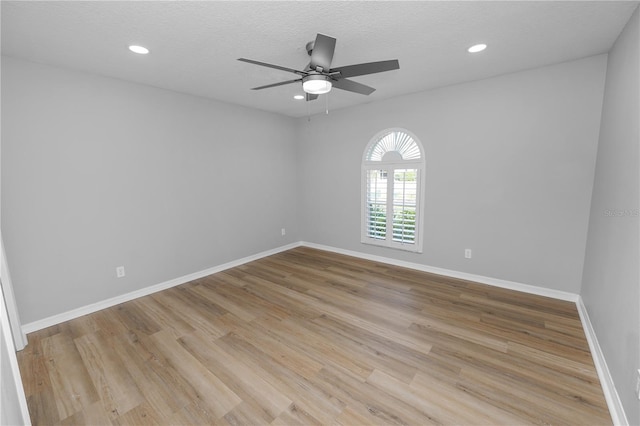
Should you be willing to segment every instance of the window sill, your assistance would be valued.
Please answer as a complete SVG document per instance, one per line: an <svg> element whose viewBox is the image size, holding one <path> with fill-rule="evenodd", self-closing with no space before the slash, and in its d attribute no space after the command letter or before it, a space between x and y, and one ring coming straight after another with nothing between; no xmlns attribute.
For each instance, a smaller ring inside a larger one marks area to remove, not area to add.
<svg viewBox="0 0 640 426"><path fill-rule="evenodd" d="M410 244L390 243L385 240L364 239L360 241L363 244L380 247L409 252L416 253L422 253L422 247L416 244L408 245Z"/></svg>

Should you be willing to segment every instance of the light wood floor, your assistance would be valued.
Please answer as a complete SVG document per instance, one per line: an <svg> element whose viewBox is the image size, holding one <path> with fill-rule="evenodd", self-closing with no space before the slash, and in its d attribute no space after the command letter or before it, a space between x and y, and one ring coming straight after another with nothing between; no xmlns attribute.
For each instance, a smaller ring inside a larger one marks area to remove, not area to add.
<svg viewBox="0 0 640 426"><path fill-rule="evenodd" d="M28 346L18 356L33 425L186 424L277 425L452 424L549 424L596 425L612 423L574 304L305 248L297 248L30 334Z"/></svg>

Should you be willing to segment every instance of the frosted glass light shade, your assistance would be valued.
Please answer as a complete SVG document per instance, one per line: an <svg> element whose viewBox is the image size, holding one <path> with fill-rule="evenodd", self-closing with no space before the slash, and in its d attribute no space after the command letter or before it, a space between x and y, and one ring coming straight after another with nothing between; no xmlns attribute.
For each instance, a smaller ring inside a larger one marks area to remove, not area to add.
<svg viewBox="0 0 640 426"><path fill-rule="evenodd" d="M307 93L316 95L328 93L332 89L332 84L328 77L321 75L311 75L304 78L303 81L303 90Z"/></svg>

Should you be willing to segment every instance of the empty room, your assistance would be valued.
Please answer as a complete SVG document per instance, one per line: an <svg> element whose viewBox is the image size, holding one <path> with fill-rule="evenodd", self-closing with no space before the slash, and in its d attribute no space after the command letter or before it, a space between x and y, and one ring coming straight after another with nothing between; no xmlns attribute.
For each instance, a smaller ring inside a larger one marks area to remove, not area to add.
<svg viewBox="0 0 640 426"><path fill-rule="evenodd" d="M1 79L0 214L2 250L1 285L0 424L5 425L577 425L640 425L640 10L638 1L162 1L1 1Z"/></svg>

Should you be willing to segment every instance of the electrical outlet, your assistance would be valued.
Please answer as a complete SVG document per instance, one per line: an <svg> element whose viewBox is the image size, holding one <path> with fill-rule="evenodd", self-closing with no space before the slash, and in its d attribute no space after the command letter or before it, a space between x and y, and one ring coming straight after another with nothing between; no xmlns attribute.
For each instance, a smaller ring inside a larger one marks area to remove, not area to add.
<svg viewBox="0 0 640 426"><path fill-rule="evenodd" d="M472 257L472 250L470 249L466 249L465 248L464 255L466 259L471 259Z"/></svg>
<svg viewBox="0 0 640 426"><path fill-rule="evenodd" d="M281 230L281 235L284 236L286 235L286 230L287 229L283 228Z"/></svg>
<svg viewBox="0 0 640 426"><path fill-rule="evenodd" d="M117 278L121 278L125 276L125 267L123 266L118 266L120 267L116 267L116 274Z"/></svg>
<svg viewBox="0 0 640 426"><path fill-rule="evenodd" d="M637 372L636 381L636 385L635 390L637 398L640 400L640 369L638 369Z"/></svg>

